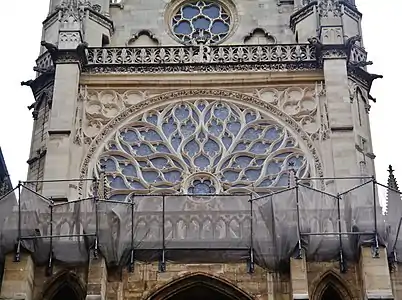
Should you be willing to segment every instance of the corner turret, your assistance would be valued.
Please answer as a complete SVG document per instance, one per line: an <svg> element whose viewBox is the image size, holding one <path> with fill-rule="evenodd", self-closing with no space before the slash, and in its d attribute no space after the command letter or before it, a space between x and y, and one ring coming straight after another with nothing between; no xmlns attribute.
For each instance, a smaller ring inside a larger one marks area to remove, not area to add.
<svg viewBox="0 0 402 300"><path fill-rule="evenodd" d="M343 44L346 39L355 36L362 36L361 23L361 13L357 10L354 0L295 0L295 11L291 17L290 23L292 29L296 35L298 42L305 43L309 38L319 36L323 43L330 38L332 44Z"/></svg>
<svg viewBox="0 0 402 300"><path fill-rule="evenodd" d="M42 39L50 43L57 45L58 49L74 49L83 42L87 42L91 47L100 47L108 44L114 29L113 24L109 17L109 0L55 0L51 2L48 18L43 23L43 32ZM41 54L46 52L46 48L41 47Z"/></svg>

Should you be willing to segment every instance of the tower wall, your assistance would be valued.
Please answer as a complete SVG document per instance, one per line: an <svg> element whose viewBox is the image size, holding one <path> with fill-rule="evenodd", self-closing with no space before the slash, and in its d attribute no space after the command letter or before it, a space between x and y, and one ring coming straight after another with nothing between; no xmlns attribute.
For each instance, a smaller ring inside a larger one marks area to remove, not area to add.
<svg viewBox="0 0 402 300"><path fill-rule="evenodd" d="M132 190L157 194L174 191L183 194L202 188L225 193L241 190L256 194L278 191L291 185L290 169L295 168L297 180L315 177L309 188L322 189L334 195L362 183L362 176L374 176L374 161L368 116L371 85L376 76L367 72L367 55L359 38L361 15L351 1L322 0L318 1L300 1L266 0L262 1L222 0L217 21L228 24L228 30L214 35L213 27L195 29L189 34L169 26L197 20L184 17L184 8L180 12L181 1L145 1L127 0L109 5L107 0L51 2L49 15L44 25L42 49L37 62L38 77L30 84L35 96L34 110L35 118L28 179L47 181L35 186L35 191L59 204L89 197L129 201L127 186L131 184ZM147 299L149 293L182 276L193 274L217 275L238 287L251 297L262 299L319 299L325 288L324 283L336 285L343 299L391 299L386 253L376 244L381 261L375 252L371 257L369 245L361 242L363 256L351 260L346 271L336 260L343 262L342 253L337 253L329 259L318 259L309 252L291 259L292 248L275 254L280 258L264 269L257 267L254 274L246 274L246 264L235 263L195 264L168 264L167 271L158 273L157 263L134 263L134 273L124 271L120 274L100 257L71 270L76 283L81 282L87 298L108 299ZM50 262L52 269L47 279L43 278L41 266L36 266L34 286L26 286L27 292L39 296L46 292L51 280L65 267ZM193 138L181 129L191 121L197 129L190 128L197 136L199 149L205 146L205 130L209 136L215 152L205 147L196 155L190 156L191 149L182 141ZM254 161L243 166L236 151L241 133L268 130L276 137L244 138L247 149L240 153ZM176 123L176 134L164 129L180 108L190 108L193 119ZM339 228L338 218L322 216L317 222L319 232L331 232ZM118 228L119 210L105 214L109 219L98 225L102 230ZM214 107L216 114L230 112L232 117L209 120L203 106ZM255 140L262 140L259 147L271 147L272 158L252 151ZM212 136L210 130L240 126L239 132ZM129 131L136 132L131 145L135 151L124 148ZM120 255L112 235L113 249L101 249L105 255ZM372 208L372 198L359 200L359 205L368 211ZM227 171L237 172L238 177L230 181L221 179ZM166 175L169 170L177 171L181 177L170 182ZM170 166L156 166L154 158L169 160ZM200 157L209 161L209 167L203 169L196 163ZM105 175L108 181L97 190L92 179L103 181ZM204 203L191 204L182 210L204 207ZM384 280L376 281L375 268L381 271ZM182 145L173 149L176 135L180 138ZM337 181L333 178L350 176L356 179ZM192 9L202 11L202 5L194 2ZM286 137L278 146L270 146L281 137ZM50 100L44 101L44 90L49 90ZM351 224L342 224L342 230L351 230ZM247 119L254 116L259 118L255 124ZM73 232L76 225L67 224L67 228ZM156 143L158 138L172 144ZM299 255L303 240L298 239ZM7 286L7 267L3 286ZM146 154L147 149L161 149L165 148ZM110 159L117 163L110 169ZM273 167L280 170L269 175ZM130 165L136 170L128 174ZM56 259L65 259L55 252ZM342 211L349 209L342 204ZM215 46L213 38L219 39Z"/></svg>

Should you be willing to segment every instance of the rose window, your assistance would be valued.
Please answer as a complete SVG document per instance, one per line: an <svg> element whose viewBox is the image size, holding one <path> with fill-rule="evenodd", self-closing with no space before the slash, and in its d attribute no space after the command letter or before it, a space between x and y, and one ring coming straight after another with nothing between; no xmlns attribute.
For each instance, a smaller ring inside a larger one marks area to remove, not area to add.
<svg viewBox="0 0 402 300"><path fill-rule="evenodd" d="M149 111L141 116L133 119L121 128L107 141L104 151L99 158L96 171L105 170L110 187L111 199L124 201L134 194L167 193L196 194L216 194L246 192L264 193L287 187L289 178L289 166L296 170L297 176L301 178L308 176L309 168L307 160L296 140L287 129L268 118L256 110L221 101L198 100L194 102L175 103L161 109Z"/></svg>
<svg viewBox="0 0 402 300"><path fill-rule="evenodd" d="M218 43L228 35L230 27L230 16L226 10L217 2L205 1L195 1L197 2L186 3L181 6L176 12L172 20L172 30L176 37L184 44L199 44L212 43L210 44Z"/></svg>

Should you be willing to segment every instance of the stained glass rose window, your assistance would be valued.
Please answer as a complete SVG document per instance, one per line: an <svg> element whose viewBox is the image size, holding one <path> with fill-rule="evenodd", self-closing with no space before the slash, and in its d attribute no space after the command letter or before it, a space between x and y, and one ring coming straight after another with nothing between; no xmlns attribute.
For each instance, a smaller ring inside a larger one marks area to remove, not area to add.
<svg viewBox="0 0 402 300"><path fill-rule="evenodd" d="M172 19L172 30L176 37L184 44L211 44L218 43L228 35L230 28L230 23L231 19L229 14L219 2L205 1L196 1L187 3L185 3L177 10Z"/></svg>
<svg viewBox="0 0 402 300"><path fill-rule="evenodd" d="M257 110L223 101L199 100L192 102L173 103L160 109L151 110L132 120L117 131L107 142L104 150L98 160L96 171L105 170L111 190L111 200L127 200L132 193L142 194L159 193L204 194L218 194L238 192L249 192L263 193L287 187L288 183L289 165L293 166L298 177L302 178L309 175L309 167L307 159L298 142L287 129L262 114Z"/></svg>

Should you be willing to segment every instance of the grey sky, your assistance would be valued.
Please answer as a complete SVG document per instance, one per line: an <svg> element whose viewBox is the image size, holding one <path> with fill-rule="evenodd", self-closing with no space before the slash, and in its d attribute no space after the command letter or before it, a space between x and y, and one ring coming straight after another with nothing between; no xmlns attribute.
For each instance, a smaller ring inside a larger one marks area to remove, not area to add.
<svg viewBox="0 0 402 300"><path fill-rule="evenodd" d="M2 68L1 88L2 92L0 116L0 142L12 180L14 184L26 178L28 157L32 130L32 117L27 108L33 101L33 97L29 88L20 86L20 82L34 78L33 66L38 54L41 37L42 22L46 17L49 4L49 0L20 0L15 3L4 4L3 13L0 23L3 35L1 48ZM363 36L366 49L369 53L369 60L373 61L374 65L368 68L371 72L384 75L384 79L375 81L371 94L377 99L377 103L372 103L371 115L371 125L376 161L377 177L379 182L386 183L388 174L386 170L389 164L393 165L402 185L402 161L398 155L402 145L400 140L402 125L402 106L399 93L396 88L400 85L398 71L402 69L402 61L396 57L396 53L389 48L396 50L397 34L401 21L402 1L398 0L375 1L371 0L356 0L358 8L363 14Z"/></svg>

